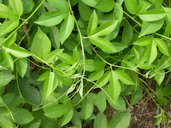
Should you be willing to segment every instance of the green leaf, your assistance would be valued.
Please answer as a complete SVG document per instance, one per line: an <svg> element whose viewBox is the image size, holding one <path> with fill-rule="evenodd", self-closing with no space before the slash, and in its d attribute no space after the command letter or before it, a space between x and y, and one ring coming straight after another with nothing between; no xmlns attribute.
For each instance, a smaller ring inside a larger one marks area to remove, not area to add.
<svg viewBox="0 0 171 128"><path fill-rule="evenodd" d="M50 40L46 34L39 28L38 29L38 30L34 36L31 46L31 47L30 51L37 56L42 59L45 59L48 54L49 52L50 54L51 48L51 44ZM39 59L38 61L35 57L34 59L39 62Z"/></svg>
<svg viewBox="0 0 171 128"><path fill-rule="evenodd" d="M12 21L6 20L8 21L3 22L3 23L0 27L0 36L4 35L12 31L19 25L19 21L18 20Z"/></svg>
<svg viewBox="0 0 171 128"><path fill-rule="evenodd" d="M76 126L76 128L82 128L82 120L80 119L81 115L81 113L80 113L76 111L75 110L73 117L71 121L74 126Z"/></svg>
<svg viewBox="0 0 171 128"><path fill-rule="evenodd" d="M10 73L6 72L2 72L1 70L0 75L0 79L1 83L0 81L0 87L6 86L6 85L10 83L10 82L14 77L14 75Z"/></svg>
<svg viewBox="0 0 171 128"><path fill-rule="evenodd" d="M18 96L16 95L18 94L12 93L8 93L4 95L3 98L4 103L10 108L8 109L12 109L11 110L15 108L20 106L23 102L24 101L22 97Z"/></svg>
<svg viewBox="0 0 171 128"><path fill-rule="evenodd" d="M137 104L139 102L143 95L142 94L142 90L141 86L138 86L134 93L132 95L130 100L130 104L133 105Z"/></svg>
<svg viewBox="0 0 171 128"><path fill-rule="evenodd" d="M115 51L112 53L117 53L122 51L123 50L128 47L128 44L119 42L111 42L115 48Z"/></svg>
<svg viewBox="0 0 171 128"><path fill-rule="evenodd" d="M33 0L28 0L30 1L26 0L22 0L23 6L23 10L25 15L26 14L30 12L31 12L34 7L35 4L34 4Z"/></svg>
<svg viewBox="0 0 171 128"><path fill-rule="evenodd" d="M163 7L167 17L168 20L171 24L171 8Z"/></svg>
<svg viewBox="0 0 171 128"><path fill-rule="evenodd" d="M49 32L49 37L51 41L54 48L59 48L60 46L60 42L59 33L59 29L55 27L52 27L50 33Z"/></svg>
<svg viewBox="0 0 171 128"><path fill-rule="evenodd" d="M160 51L162 53L167 56L169 56L169 52L168 47L164 41L162 39L158 38L154 38L153 40L156 45Z"/></svg>
<svg viewBox="0 0 171 128"><path fill-rule="evenodd" d="M69 107L68 104L64 105L65 104L51 104L53 105L49 105L43 109L44 113L44 115L48 117L49 118L58 118L64 115L68 112Z"/></svg>
<svg viewBox="0 0 171 128"><path fill-rule="evenodd" d="M114 1L112 0L99 0L97 4L96 3L95 8L103 12L109 12L113 9L114 5Z"/></svg>
<svg viewBox="0 0 171 128"><path fill-rule="evenodd" d="M9 4L12 9L13 12L14 10L15 14L16 12L19 17L23 14L23 6L21 0L9 0Z"/></svg>
<svg viewBox="0 0 171 128"><path fill-rule="evenodd" d="M9 53L3 50L3 54L5 66L11 70L12 72L14 68L14 63L12 58Z"/></svg>
<svg viewBox="0 0 171 128"><path fill-rule="evenodd" d="M62 44L63 44L65 40L69 37L74 27L74 18L70 13L66 19L65 19L60 28L60 32L59 30L60 35L60 39Z"/></svg>
<svg viewBox="0 0 171 128"><path fill-rule="evenodd" d="M54 7L63 11L64 12L69 12L69 8L68 4L66 0L61 0L63 1L59 0L47 0L50 5Z"/></svg>
<svg viewBox="0 0 171 128"><path fill-rule="evenodd" d="M6 117L0 116L0 124L1 128L14 128L14 125L12 121Z"/></svg>
<svg viewBox="0 0 171 128"><path fill-rule="evenodd" d="M107 53L115 53L116 49L113 45L112 43L105 39L100 37L95 37L97 38L92 38L90 39L92 44L98 47L103 51Z"/></svg>
<svg viewBox="0 0 171 128"><path fill-rule="evenodd" d="M13 110L13 115L15 120L17 124L22 125L27 124L33 120L34 118L32 114L26 109L22 108L17 108L17 110L16 108L14 112Z"/></svg>
<svg viewBox="0 0 171 128"><path fill-rule="evenodd" d="M63 126L70 122L73 116L74 112L72 108L67 112L69 113L66 113L62 119L61 124L61 126Z"/></svg>
<svg viewBox="0 0 171 128"><path fill-rule="evenodd" d="M44 60L48 63L55 64L53 63L57 63L56 62L59 58L58 59L57 54L62 53L64 51L61 49L56 49L54 50L48 54Z"/></svg>
<svg viewBox="0 0 171 128"><path fill-rule="evenodd" d="M141 37L145 35L157 32L159 30L160 30L164 23L164 20L163 19L161 20L150 22L148 22L144 21L142 25L141 31L139 35L139 37Z"/></svg>
<svg viewBox="0 0 171 128"><path fill-rule="evenodd" d="M50 71L49 73L48 71L48 76L45 81L44 84L44 89L45 97L48 97L54 90L54 85L55 77L55 73Z"/></svg>
<svg viewBox="0 0 171 128"><path fill-rule="evenodd" d="M131 25L128 21L126 21L124 27L122 35L122 42L127 43L131 42L131 41L133 37L133 29Z"/></svg>
<svg viewBox="0 0 171 128"><path fill-rule="evenodd" d="M166 15L167 14L161 11L155 10L151 10L153 11L148 11L142 14L139 14L139 16L141 20L149 22L156 21L163 19Z"/></svg>
<svg viewBox="0 0 171 128"><path fill-rule="evenodd" d="M107 92L108 90L108 94L113 100L115 103L117 101L119 96L121 92L121 86L118 80L118 79L117 75L115 71L111 71L111 78L109 82L108 88Z"/></svg>
<svg viewBox="0 0 171 128"><path fill-rule="evenodd" d="M99 1L100 0L81 0L82 2L90 6L90 7L94 7Z"/></svg>
<svg viewBox="0 0 171 128"><path fill-rule="evenodd" d="M78 7L81 18L86 21L89 21L90 17L92 13L92 11L91 7L87 5L80 1L78 4Z"/></svg>
<svg viewBox="0 0 171 128"><path fill-rule="evenodd" d="M37 88L30 84L28 80L24 78L25 79L19 79L19 89L21 93L21 94L25 100L29 103L33 105L40 105L41 101L42 97L41 99L41 94L39 92Z"/></svg>
<svg viewBox="0 0 171 128"><path fill-rule="evenodd" d="M126 8L128 11L130 13L135 15L139 13L142 13L147 12L145 11L151 7L151 3L148 1L144 1L130 0L124 0L124 5L125 3Z"/></svg>
<svg viewBox="0 0 171 128"><path fill-rule="evenodd" d="M171 95L171 90L170 92L171 88L170 86L165 86L167 87L162 87L158 89L157 88L156 94L159 95L163 96L167 96Z"/></svg>
<svg viewBox="0 0 171 128"><path fill-rule="evenodd" d="M96 69L96 62L92 59L86 59L85 62L85 70L91 72L95 71Z"/></svg>
<svg viewBox="0 0 171 128"><path fill-rule="evenodd" d="M17 36L17 33L15 33L8 39L6 39L8 40L4 42L4 46L9 47L15 44Z"/></svg>
<svg viewBox="0 0 171 128"><path fill-rule="evenodd" d="M40 119L39 121L28 124L30 125L26 128L40 128L41 123Z"/></svg>
<svg viewBox="0 0 171 128"><path fill-rule="evenodd" d="M90 34L94 33L95 29L97 28L98 22L98 18L95 10L94 10L90 17L89 23L88 24L87 31L88 35L92 35Z"/></svg>
<svg viewBox="0 0 171 128"><path fill-rule="evenodd" d="M122 21L123 15L123 9L121 5L117 3L115 3L114 6L114 10L113 17L114 15L114 20L117 20Z"/></svg>
<svg viewBox="0 0 171 128"><path fill-rule="evenodd" d="M112 119L109 124L109 128L128 128L131 120L131 116L129 111L124 111L126 112L120 112L115 115Z"/></svg>
<svg viewBox="0 0 171 128"><path fill-rule="evenodd" d="M98 80L97 79L96 85L97 83L97 87L101 87L105 86L108 82L111 76L111 72L110 71L106 71L108 72L105 72L103 76Z"/></svg>
<svg viewBox="0 0 171 128"><path fill-rule="evenodd" d="M67 64L72 65L74 62L73 58L67 53L61 52L63 53L58 53L56 54L61 61Z"/></svg>
<svg viewBox="0 0 171 128"><path fill-rule="evenodd" d="M104 70L102 69L99 70L94 72L89 75L88 79L92 80L93 81L100 79L103 75L104 74Z"/></svg>
<svg viewBox="0 0 171 128"><path fill-rule="evenodd" d="M108 124L106 116L102 113L99 112L96 117L94 121L94 128L108 128Z"/></svg>
<svg viewBox="0 0 171 128"><path fill-rule="evenodd" d="M28 63L26 58L23 58L16 60L15 64L16 62L16 68L20 76L23 78L26 73L28 67Z"/></svg>
<svg viewBox="0 0 171 128"><path fill-rule="evenodd" d="M115 71L116 75L115 77L116 77L122 82L127 85L134 85L134 83L128 74L127 75L124 71L118 70Z"/></svg>
<svg viewBox="0 0 171 128"><path fill-rule="evenodd" d="M106 107L106 96L105 95L101 90L96 96L95 104L100 112L103 113L105 111Z"/></svg>
<svg viewBox="0 0 171 128"><path fill-rule="evenodd" d="M0 18L4 18L13 19L17 19L17 16L13 13L11 9L5 5L1 3L0 4Z"/></svg>
<svg viewBox="0 0 171 128"><path fill-rule="evenodd" d="M148 65L149 65L156 59L157 55L157 48L155 43L153 42L152 42L147 49L148 61Z"/></svg>
<svg viewBox="0 0 171 128"><path fill-rule="evenodd" d="M150 43L151 45L151 43L153 40L153 36L145 36L139 39L134 42L134 45L141 46L148 46Z"/></svg>
<svg viewBox="0 0 171 128"><path fill-rule="evenodd" d="M109 21L104 23L100 25L90 37L91 38L99 37L100 36L104 36L110 34L117 26L119 22L118 20L113 20L115 21Z"/></svg>
<svg viewBox="0 0 171 128"><path fill-rule="evenodd" d="M86 120L92 115L93 111L93 104L91 103L87 100L86 100L84 101L83 101L81 109L82 117L82 118Z"/></svg>
<svg viewBox="0 0 171 128"><path fill-rule="evenodd" d="M49 74L49 71L47 71L45 72L39 76L40 77L36 80L38 81L42 81L46 80Z"/></svg>
<svg viewBox="0 0 171 128"><path fill-rule="evenodd" d="M4 50L8 52L14 56L18 58L24 58L28 57L32 55L30 52L23 48L19 46L15 45L8 47L3 47Z"/></svg>
<svg viewBox="0 0 171 128"><path fill-rule="evenodd" d="M156 96L156 98L157 102L161 105L167 106L168 104L168 99L163 96L159 94L159 95Z"/></svg>
<svg viewBox="0 0 171 128"><path fill-rule="evenodd" d="M62 22L62 21L67 14L67 13L62 12L58 11L56 12L48 12L41 15L35 22L37 24L49 27L52 26L56 25Z"/></svg>
<svg viewBox="0 0 171 128"><path fill-rule="evenodd" d="M136 14L138 12L137 9L137 1L135 0L124 0L124 4L125 4L127 10L132 14Z"/></svg>
<svg viewBox="0 0 171 128"><path fill-rule="evenodd" d="M163 70L159 71L158 71L154 77L154 78L158 84L160 86L163 81L165 77L165 71Z"/></svg>

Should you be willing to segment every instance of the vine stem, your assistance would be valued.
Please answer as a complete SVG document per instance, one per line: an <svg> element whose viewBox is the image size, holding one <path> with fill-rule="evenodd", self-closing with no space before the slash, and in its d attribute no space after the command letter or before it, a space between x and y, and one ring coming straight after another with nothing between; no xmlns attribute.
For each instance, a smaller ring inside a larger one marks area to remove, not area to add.
<svg viewBox="0 0 171 128"><path fill-rule="evenodd" d="M85 57L86 59L85 54L83 40L84 37L83 37L80 29L76 19L73 12L71 5L70 0L68 0L68 3L71 15L74 17L75 24L78 31L80 43L81 45L82 58L84 60L82 61L83 71L81 76L81 80L80 85L78 89L79 92L81 92L80 95L83 95L83 91L82 92L79 90L83 90L84 85L83 82L83 81L85 74Z"/></svg>
<svg viewBox="0 0 171 128"><path fill-rule="evenodd" d="M136 67L133 69L126 67L113 64L110 63L104 59L98 54L94 48L93 49L93 50L98 57L104 62L108 65L114 67L128 70L132 71L144 77L145 77L145 75L140 73L141 72L136 71Z"/></svg>
<svg viewBox="0 0 171 128"><path fill-rule="evenodd" d="M7 105L2 99L0 96L0 101L5 107L9 113L13 121L15 122L15 119L10 109Z"/></svg>
<svg viewBox="0 0 171 128"><path fill-rule="evenodd" d="M86 38L82 36L82 34L76 19L72 10L70 0L68 0L68 2L70 10L71 13L74 18L75 24L77 28L79 36L81 47L82 54L83 64L83 69L82 80L85 74L85 57L86 59L85 54L83 40L83 38Z"/></svg>

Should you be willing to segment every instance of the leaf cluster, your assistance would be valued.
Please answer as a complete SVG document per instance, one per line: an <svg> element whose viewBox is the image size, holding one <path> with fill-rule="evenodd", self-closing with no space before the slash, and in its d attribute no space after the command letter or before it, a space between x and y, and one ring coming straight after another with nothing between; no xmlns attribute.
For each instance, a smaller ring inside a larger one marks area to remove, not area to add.
<svg viewBox="0 0 171 128"><path fill-rule="evenodd" d="M169 104L167 98L170 95L171 89L168 85L170 78L165 74L171 72L171 52L170 47L171 37L171 15L170 0L108 0L9 0L0 0L0 127L5 128L12 128L16 127L29 128L50 128L61 127L82 128L84 125L88 126L93 124L94 128L128 128L131 120L131 113L128 109L128 102L125 97L129 97L129 105L135 105L141 99L144 85L148 86L144 79L150 79L154 81L156 90L152 91L155 98L156 104L162 112L156 116L158 125L163 121L165 116L161 106ZM109 118L106 112L109 105L116 113Z"/></svg>

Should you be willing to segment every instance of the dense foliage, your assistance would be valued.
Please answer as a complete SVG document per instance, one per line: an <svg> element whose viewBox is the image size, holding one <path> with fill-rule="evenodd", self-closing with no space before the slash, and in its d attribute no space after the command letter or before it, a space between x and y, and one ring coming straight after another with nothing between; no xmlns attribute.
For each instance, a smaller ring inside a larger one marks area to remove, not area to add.
<svg viewBox="0 0 171 128"><path fill-rule="evenodd" d="M128 108L138 103L142 96L143 88L146 89L154 100L158 108L156 124L157 125L166 120L165 112L161 107L168 104L167 96L171 95L171 87L169 87L170 76L166 75L171 71L171 15L170 0L74 0L0 0L0 96L0 127L5 128L12 128L16 127L29 128L55 128L66 127L74 128L91 127L92 124L94 128L128 128L131 120L131 112ZM105 112L109 107L116 112L110 116ZM155 87L151 89L146 81L147 79L153 81Z"/></svg>

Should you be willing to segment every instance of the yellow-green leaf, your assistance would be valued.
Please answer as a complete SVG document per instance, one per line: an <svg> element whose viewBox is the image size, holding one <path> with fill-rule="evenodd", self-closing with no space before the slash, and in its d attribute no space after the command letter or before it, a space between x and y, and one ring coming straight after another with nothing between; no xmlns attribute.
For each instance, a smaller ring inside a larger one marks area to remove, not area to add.
<svg viewBox="0 0 171 128"><path fill-rule="evenodd" d="M0 87L6 86L9 82L10 84L10 82L14 77L14 75L8 72L0 72L0 79L1 83L0 81Z"/></svg>
<svg viewBox="0 0 171 128"><path fill-rule="evenodd" d="M116 77L122 82L125 84L130 85L134 85L134 83L129 75L125 73L125 72L120 70L116 70L115 72L116 74L115 78Z"/></svg>
<svg viewBox="0 0 171 128"><path fill-rule="evenodd" d="M18 58L24 58L28 57L32 55L30 52L23 48L19 46L15 45L8 47L3 47L4 50L8 52L14 56Z"/></svg>
<svg viewBox="0 0 171 128"><path fill-rule="evenodd" d="M14 63L12 58L10 54L7 52L3 50L3 54L5 66L11 70L12 72L14 68Z"/></svg>
<svg viewBox="0 0 171 128"><path fill-rule="evenodd" d="M21 0L9 0L9 4L11 7L13 11L13 12L18 13L16 14L20 17L23 13L23 6Z"/></svg>
<svg viewBox="0 0 171 128"><path fill-rule="evenodd" d="M112 43L105 39L100 37L95 37L97 38L92 38L90 39L92 43L93 44L98 47L103 51L107 53L115 53L116 50Z"/></svg>
<svg viewBox="0 0 171 128"><path fill-rule="evenodd" d="M0 36L4 35L12 31L19 25L19 21L18 20L12 21L8 20L4 22L3 23L0 27Z"/></svg>
<svg viewBox="0 0 171 128"><path fill-rule="evenodd" d="M96 12L97 11L93 11L93 12L90 17L89 23L88 24L87 31L88 35L90 35L94 32L97 27L98 23L98 18Z"/></svg>
<svg viewBox="0 0 171 128"><path fill-rule="evenodd" d="M37 56L42 59L45 59L48 54L49 52L50 54L51 48L51 44L50 40L46 34L39 28L38 29L38 30L34 36L31 46L31 47L30 51ZM39 62L39 59L38 61L35 57L34 59Z"/></svg>
<svg viewBox="0 0 171 128"><path fill-rule="evenodd" d="M160 30L164 23L164 20L163 19L161 20L150 22L143 21L142 27L140 32L139 37L141 37L145 35L157 32L159 30Z"/></svg>
<svg viewBox="0 0 171 128"><path fill-rule="evenodd" d="M92 38L96 37L103 36L110 34L117 26L119 22L119 20L115 20L113 21L109 21L100 25L94 32L91 36L91 38L94 37Z"/></svg>
<svg viewBox="0 0 171 128"><path fill-rule="evenodd" d="M153 40L156 45L160 51L162 53L167 56L169 56L169 51L168 47L164 41L162 39L158 38L154 38Z"/></svg>
<svg viewBox="0 0 171 128"><path fill-rule="evenodd" d="M150 22L159 20L163 19L166 15L166 13L162 11L156 10L151 10L153 11L148 11L142 14L139 14L139 16L141 20Z"/></svg>
<svg viewBox="0 0 171 128"><path fill-rule="evenodd" d="M108 92L109 96L113 99L112 100L116 102L117 101L119 96L121 92L121 86L118 79L117 75L115 71L111 71L111 78L109 82L108 88Z"/></svg>
<svg viewBox="0 0 171 128"><path fill-rule="evenodd" d="M48 12L41 15L35 22L37 24L49 27L52 26L59 24L61 21L62 23L62 21L67 14L67 13L56 11L58 12Z"/></svg>
<svg viewBox="0 0 171 128"><path fill-rule="evenodd" d="M64 21L61 26L60 29L59 34L60 32L60 39L62 44L63 44L65 40L69 37L74 27L74 17L70 14L69 13L66 19L64 19Z"/></svg>

